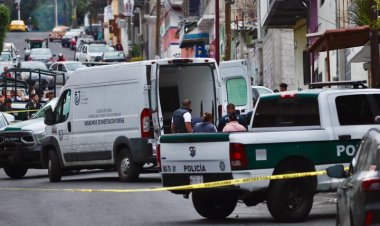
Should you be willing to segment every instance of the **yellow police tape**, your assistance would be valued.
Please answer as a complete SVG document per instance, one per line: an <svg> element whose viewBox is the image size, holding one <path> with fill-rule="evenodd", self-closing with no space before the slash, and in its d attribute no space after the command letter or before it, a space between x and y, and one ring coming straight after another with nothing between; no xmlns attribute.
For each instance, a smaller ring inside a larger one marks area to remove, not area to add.
<svg viewBox="0 0 380 226"><path fill-rule="evenodd" d="M35 110L16 110L12 111L14 110L8 111L4 111L4 113L14 113L29 112L35 112L39 110L39 109Z"/></svg>
<svg viewBox="0 0 380 226"><path fill-rule="evenodd" d="M266 176L262 176L250 178L233 179L227 180L204 183L188 185L167 187L146 188L140 189L72 189L38 188L14 188L0 187L0 190L17 191L53 191L76 192L89 192L112 193L119 193L142 192L164 191L187 190L200 189L221 187L241 184L248 183L265 180L276 180L297 178L322 175L327 173L324 169L320 171L316 171L297 173L284 174L278 175Z"/></svg>

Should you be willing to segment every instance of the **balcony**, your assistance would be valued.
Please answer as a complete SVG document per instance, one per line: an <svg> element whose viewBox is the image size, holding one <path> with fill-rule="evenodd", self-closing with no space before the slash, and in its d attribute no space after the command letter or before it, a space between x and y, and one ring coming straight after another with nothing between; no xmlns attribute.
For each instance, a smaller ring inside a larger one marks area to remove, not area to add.
<svg viewBox="0 0 380 226"><path fill-rule="evenodd" d="M264 18L263 25L270 28L284 28L288 27L289 28L294 26L298 20L303 18L307 18L308 14L308 8L309 1L305 0L269 0L268 7L267 16L268 17Z"/></svg>

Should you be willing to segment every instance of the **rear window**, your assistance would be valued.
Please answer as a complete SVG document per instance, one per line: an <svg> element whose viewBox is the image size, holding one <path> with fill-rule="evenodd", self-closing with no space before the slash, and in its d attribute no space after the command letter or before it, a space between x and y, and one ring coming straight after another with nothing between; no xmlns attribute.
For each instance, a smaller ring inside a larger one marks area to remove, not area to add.
<svg viewBox="0 0 380 226"><path fill-rule="evenodd" d="M337 110L340 125L363 125L374 124L374 118L378 115L380 115L379 107L380 105L380 94L374 94L370 95L364 94L359 95L355 94L357 95L352 95L340 96L335 99Z"/></svg>
<svg viewBox="0 0 380 226"><path fill-rule="evenodd" d="M227 97L228 103L232 103L237 106L243 106L247 104L247 84L245 79L243 78L236 78L234 79L230 79L226 82L227 90Z"/></svg>
<svg viewBox="0 0 380 226"><path fill-rule="evenodd" d="M263 99L258 103L256 112L253 119L252 128L279 127L306 126L319 126L320 124L319 110L318 101L317 97L302 97L286 98L277 97L273 98L267 98Z"/></svg>

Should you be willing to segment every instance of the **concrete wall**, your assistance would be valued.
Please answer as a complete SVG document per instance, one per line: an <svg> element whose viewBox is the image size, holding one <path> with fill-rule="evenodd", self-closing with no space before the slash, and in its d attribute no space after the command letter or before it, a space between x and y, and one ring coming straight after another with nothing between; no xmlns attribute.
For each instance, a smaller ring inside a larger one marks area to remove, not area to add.
<svg viewBox="0 0 380 226"><path fill-rule="evenodd" d="M267 35L265 37L263 44L263 85L269 88L274 89L279 88L279 84L283 82L288 83L288 90L296 89L297 85L295 77L295 66L294 43L294 33L292 29L268 29Z"/></svg>
<svg viewBox="0 0 380 226"><path fill-rule="evenodd" d="M307 32L307 29L306 20L303 19L298 21L294 28L294 43L295 71L295 76L294 80L296 87L294 88L300 87L304 89L308 87L304 85L304 74L303 69L304 71L303 62L303 51L306 50L307 42L306 36Z"/></svg>

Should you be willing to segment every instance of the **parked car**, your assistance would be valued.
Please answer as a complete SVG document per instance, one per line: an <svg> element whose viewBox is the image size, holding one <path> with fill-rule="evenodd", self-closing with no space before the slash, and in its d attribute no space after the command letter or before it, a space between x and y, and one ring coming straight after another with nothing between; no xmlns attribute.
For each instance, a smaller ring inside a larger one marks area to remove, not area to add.
<svg viewBox="0 0 380 226"><path fill-rule="evenodd" d="M19 20L12 20L9 26L8 25L8 29L10 32L15 31L20 31L25 32L27 31L27 27L24 22L25 21Z"/></svg>
<svg viewBox="0 0 380 226"><path fill-rule="evenodd" d="M262 86L252 86L252 96L254 105L255 105L258 99L261 95L264 95L273 93L274 92L270 89L266 87Z"/></svg>
<svg viewBox="0 0 380 226"><path fill-rule="evenodd" d="M348 172L345 171L343 165L337 165L327 168L327 175L334 178L345 178L338 188L337 193L337 225L380 225L380 150L380 130L373 128L368 131L364 136L361 142L356 154L351 163Z"/></svg>
<svg viewBox="0 0 380 226"><path fill-rule="evenodd" d="M80 68L84 68L88 67L80 62L74 61L63 61L61 62L56 62L51 65L49 69L49 70L53 71L57 71L62 72L65 74L65 79L67 82L67 80L74 71ZM56 83L58 84L62 84L63 82L63 76L58 76L56 79Z"/></svg>
<svg viewBox="0 0 380 226"><path fill-rule="evenodd" d="M45 63L38 61L25 61L20 63L20 68L38 69L47 70L49 70L48 69ZM20 75L21 79L29 83L30 82L33 84L39 82L39 77L38 73L36 73L22 72ZM48 76L43 74L41 74L41 79L42 87L44 88L49 87L52 82L53 77Z"/></svg>
<svg viewBox="0 0 380 226"><path fill-rule="evenodd" d="M56 40L61 40L63 36L64 36L66 32L70 30L70 28L66 26L58 26L53 28L52 32L49 33L49 41L52 42Z"/></svg>
<svg viewBox="0 0 380 226"><path fill-rule="evenodd" d="M87 62L95 62L96 57L102 56L102 55L104 52L113 51L113 48L105 44L100 44L93 43L89 44L85 44L81 47L79 51L77 51L75 55L75 59L76 61Z"/></svg>
<svg viewBox="0 0 380 226"><path fill-rule="evenodd" d="M95 60L97 62L112 62L116 63L121 62L127 62L127 58L124 52L120 51L108 51L103 53L102 56L97 57Z"/></svg>
<svg viewBox="0 0 380 226"><path fill-rule="evenodd" d="M51 50L48 48L35 48L37 49L32 49L29 56L28 60L31 61L40 61L50 66L54 61L55 54L52 54Z"/></svg>
<svg viewBox="0 0 380 226"><path fill-rule="evenodd" d="M31 49L38 48L48 48L48 40L45 38L34 38L32 39L26 39L27 45L25 49L25 53L24 60L27 61L29 57Z"/></svg>
<svg viewBox="0 0 380 226"><path fill-rule="evenodd" d="M80 35L83 31L82 29L71 29L70 31L66 32L63 36L61 40L61 43L62 47L68 47L72 48L71 47L70 43L73 38L75 41L75 37L79 37Z"/></svg>

